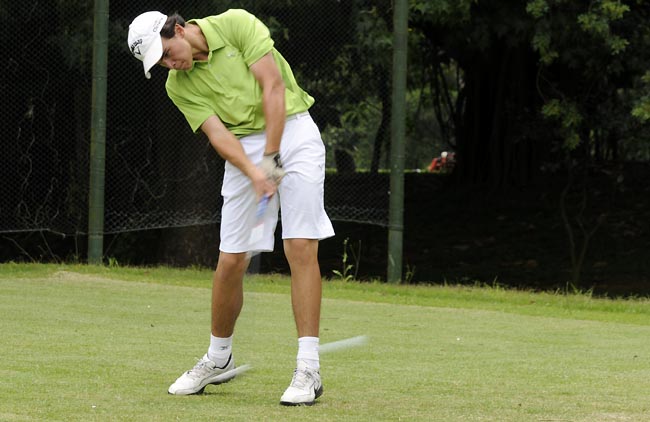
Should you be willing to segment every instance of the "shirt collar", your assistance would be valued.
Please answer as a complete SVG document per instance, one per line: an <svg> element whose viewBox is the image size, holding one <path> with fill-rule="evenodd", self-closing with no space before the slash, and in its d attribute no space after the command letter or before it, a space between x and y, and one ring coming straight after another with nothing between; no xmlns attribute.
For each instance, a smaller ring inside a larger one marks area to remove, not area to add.
<svg viewBox="0 0 650 422"><path fill-rule="evenodd" d="M214 28L212 24L206 19L192 19L187 21L189 23L193 23L198 25L206 39L208 46L210 52L225 47L225 43L223 39Z"/></svg>

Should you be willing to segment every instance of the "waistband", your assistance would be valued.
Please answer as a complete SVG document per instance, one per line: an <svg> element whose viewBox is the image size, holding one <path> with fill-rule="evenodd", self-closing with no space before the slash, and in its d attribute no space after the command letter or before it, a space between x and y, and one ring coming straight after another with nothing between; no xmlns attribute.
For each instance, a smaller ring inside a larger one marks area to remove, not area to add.
<svg viewBox="0 0 650 422"><path fill-rule="evenodd" d="M310 115L308 111L304 111L304 112L297 113L290 115L286 117L286 120L300 119L301 118L306 117Z"/></svg>

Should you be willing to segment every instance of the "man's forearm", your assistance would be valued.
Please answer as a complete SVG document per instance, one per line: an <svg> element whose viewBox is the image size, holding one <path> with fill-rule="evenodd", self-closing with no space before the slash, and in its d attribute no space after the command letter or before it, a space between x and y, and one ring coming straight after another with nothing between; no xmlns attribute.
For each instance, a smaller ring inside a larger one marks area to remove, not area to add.
<svg viewBox="0 0 650 422"><path fill-rule="evenodd" d="M267 89L263 94L263 106L266 124L266 141L265 154L268 154L279 151L286 117L285 98L285 84L281 81Z"/></svg>
<svg viewBox="0 0 650 422"><path fill-rule="evenodd" d="M256 167L247 157L241 144L235 135L231 132L214 116L205 121L201 128L207 136L212 146L222 158L236 167L249 177Z"/></svg>

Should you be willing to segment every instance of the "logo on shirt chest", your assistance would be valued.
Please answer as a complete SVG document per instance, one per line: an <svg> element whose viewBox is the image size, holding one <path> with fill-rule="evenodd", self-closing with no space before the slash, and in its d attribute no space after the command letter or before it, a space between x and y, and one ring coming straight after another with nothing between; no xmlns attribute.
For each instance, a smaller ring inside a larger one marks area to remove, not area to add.
<svg viewBox="0 0 650 422"><path fill-rule="evenodd" d="M240 55L240 52L236 49L231 47L227 47L225 51L225 57L229 59L232 59Z"/></svg>

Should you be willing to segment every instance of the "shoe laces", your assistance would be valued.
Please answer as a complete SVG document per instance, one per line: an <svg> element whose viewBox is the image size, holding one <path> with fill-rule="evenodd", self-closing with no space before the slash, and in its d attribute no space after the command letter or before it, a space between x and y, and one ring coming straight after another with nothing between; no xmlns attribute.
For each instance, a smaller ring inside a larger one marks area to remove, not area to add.
<svg viewBox="0 0 650 422"><path fill-rule="evenodd" d="M210 363L213 363L208 360L200 359L197 363L191 370L187 371L187 375L196 378L202 378L205 374L213 369Z"/></svg>
<svg viewBox="0 0 650 422"><path fill-rule="evenodd" d="M295 369L291 384L291 386L297 388L301 389L305 389L313 383L314 379L314 375L311 370L305 369Z"/></svg>

